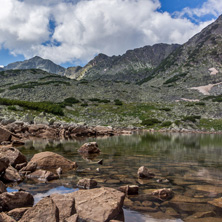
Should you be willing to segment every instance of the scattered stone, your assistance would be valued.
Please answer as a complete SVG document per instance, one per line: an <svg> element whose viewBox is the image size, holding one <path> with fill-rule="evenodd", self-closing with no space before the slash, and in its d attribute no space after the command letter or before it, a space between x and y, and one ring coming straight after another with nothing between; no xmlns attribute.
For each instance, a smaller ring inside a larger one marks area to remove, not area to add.
<svg viewBox="0 0 222 222"><path fill-rule="evenodd" d="M76 168L78 166L76 162L73 162L56 153L50 152L46 151L48 152L42 152L34 155L32 159L30 161L27 166L27 168L31 166L29 165L36 163L37 165L37 169L41 169L45 170L49 169L54 170L58 169L59 167L64 171L70 170Z"/></svg>
<svg viewBox="0 0 222 222"><path fill-rule="evenodd" d="M100 168L96 168L96 171L99 172L101 171Z"/></svg>
<svg viewBox="0 0 222 222"><path fill-rule="evenodd" d="M163 188L165 189L160 189L153 192L151 193L155 196L156 196L162 200L168 200L172 198L174 194L172 190L170 189Z"/></svg>
<svg viewBox="0 0 222 222"><path fill-rule="evenodd" d="M59 178L62 173L62 168L60 166L56 171L56 173L58 174Z"/></svg>
<svg viewBox="0 0 222 222"><path fill-rule="evenodd" d="M59 222L59 211L51 197L46 197L40 201L33 207L27 210L22 217L19 222L29 222L33 221L44 222Z"/></svg>
<svg viewBox="0 0 222 222"><path fill-rule="evenodd" d="M35 171L37 167L37 163L33 162L29 162L27 166L26 164L26 166L22 168L20 172L29 172L30 173Z"/></svg>
<svg viewBox="0 0 222 222"><path fill-rule="evenodd" d="M97 162L98 164L103 165L103 159L102 159Z"/></svg>
<svg viewBox="0 0 222 222"><path fill-rule="evenodd" d="M126 194L130 195L134 195L138 194L139 187L136 185L125 185L127 186L123 186L119 187L119 189L120 191L125 193Z"/></svg>
<svg viewBox="0 0 222 222"><path fill-rule="evenodd" d="M23 214L29 209L31 208L17 208L15 209L14 209L8 212L7 214L15 220L18 221L22 218Z"/></svg>
<svg viewBox="0 0 222 222"><path fill-rule="evenodd" d="M3 212L1 212L0 215L0 222L16 222L16 221L5 213Z"/></svg>
<svg viewBox="0 0 222 222"><path fill-rule="evenodd" d="M20 175L16 169L11 166L9 166L5 171L4 176L3 174L3 179L7 181L13 182L17 182L22 181L22 179Z"/></svg>
<svg viewBox="0 0 222 222"><path fill-rule="evenodd" d="M27 178L37 179L43 181L49 181L54 180L59 178L59 176L49 171L39 169L39 170L34 171L34 172L27 175Z"/></svg>
<svg viewBox="0 0 222 222"><path fill-rule="evenodd" d="M0 194L4 192L6 192L6 188L7 188L5 184L1 181L0 182Z"/></svg>
<svg viewBox="0 0 222 222"><path fill-rule="evenodd" d="M69 217L76 213L75 206L75 200L72 194L53 194L50 196L56 205L59 211L59 217L60 221L63 221L64 219Z"/></svg>
<svg viewBox="0 0 222 222"><path fill-rule="evenodd" d="M16 164L15 169L19 170L18 171L25 167L27 164L25 161L24 163L18 164Z"/></svg>
<svg viewBox="0 0 222 222"><path fill-rule="evenodd" d="M11 140L12 133L9 131L1 127L0 128L0 142L8 141L12 141Z"/></svg>
<svg viewBox="0 0 222 222"><path fill-rule="evenodd" d="M79 180L77 184L77 186L85 189L89 189L97 187L97 181L96 181L92 179L89 179L85 178L80 180Z"/></svg>
<svg viewBox="0 0 222 222"><path fill-rule="evenodd" d="M101 187L103 188L98 188L91 190L80 190L73 193L71 194L74 196L75 200L75 204L77 213L80 220L93 221L109 221L116 218L122 211L123 204L125 196L125 194L121 192L111 188Z"/></svg>
<svg viewBox="0 0 222 222"><path fill-rule="evenodd" d="M34 202L34 199L32 195L26 192L22 191L17 191L19 192L10 192L12 193L5 192L1 194L0 195L0 212L3 211L8 211L12 210L16 208L28 207L32 207Z"/></svg>
<svg viewBox="0 0 222 222"><path fill-rule="evenodd" d="M18 149L12 147L8 148L10 147L3 147L1 148L0 149L0 154L4 157L8 158L11 165L11 166L15 167L18 164L23 163L27 163L27 159L26 158Z"/></svg>
<svg viewBox="0 0 222 222"><path fill-rule="evenodd" d="M167 179L157 179L157 181L156 179L157 183L169 183L169 180Z"/></svg>
<svg viewBox="0 0 222 222"><path fill-rule="evenodd" d="M156 175L154 174L155 173L149 172L148 168L147 168L143 166L141 166L138 170L138 172L137 173L139 178L144 178L151 179Z"/></svg>
<svg viewBox="0 0 222 222"><path fill-rule="evenodd" d="M98 144L95 142L89 142L91 143L86 143L82 145L78 151L78 152L82 153L86 153L90 154L95 153L100 153L100 149L98 148Z"/></svg>

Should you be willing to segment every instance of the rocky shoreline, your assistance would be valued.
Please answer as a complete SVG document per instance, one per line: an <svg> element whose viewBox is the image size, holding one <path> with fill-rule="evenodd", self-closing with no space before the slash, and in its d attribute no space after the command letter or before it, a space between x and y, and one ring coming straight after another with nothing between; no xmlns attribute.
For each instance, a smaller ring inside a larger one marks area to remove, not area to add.
<svg viewBox="0 0 222 222"><path fill-rule="evenodd" d="M55 123L51 125L41 124L30 124L19 121L15 121L6 125L0 125L0 145L18 145L27 140L31 140L35 138L48 139L57 140L61 140L74 139L80 137L89 137L106 136L110 136L124 134L132 134L132 132L140 130L137 128L115 128L108 126L93 126L74 124Z"/></svg>

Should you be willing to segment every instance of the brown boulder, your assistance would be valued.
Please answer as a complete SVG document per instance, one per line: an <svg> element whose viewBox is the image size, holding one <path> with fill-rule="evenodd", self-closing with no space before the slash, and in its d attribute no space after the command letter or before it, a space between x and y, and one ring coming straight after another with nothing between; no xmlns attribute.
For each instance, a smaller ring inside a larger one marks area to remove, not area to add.
<svg viewBox="0 0 222 222"><path fill-rule="evenodd" d="M112 127L100 126L96 126L94 129L97 135L114 135L114 132Z"/></svg>
<svg viewBox="0 0 222 222"><path fill-rule="evenodd" d="M26 163L27 161L27 160L25 156L17 149L12 147L3 147L1 148L0 149L0 154L4 157L8 158L11 165L14 167L17 165L15 164Z"/></svg>
<svg viewBox="0 0 222 222"><path fill-rule="evenodd" d="M53 198L47 197L40 201L33 207L26 211L22 217L19 222L32 222L30 221L37 222L59 222L59 212L57 207L56 206L56 205L52 199Z"/></svg>
<svg viewBox="0 0 222 222"><path fill-rule="evenodd" d="M80 180L79 180L77 184L77 186L85 189L89 189L97 187L97 181L96 181L92 179L89 179L85 178Z"/></svg>
<svg viewBox="0 0 222 222"><path fill-rule="evenodd" d="M218 198L208 202L210 204L215 206L219 208L222 208L222 197Z"/></svg>
<svg viewBox="0 0 222 222"><path fill-rule="evenodd" d="M93 222L108 221L114 219L122 212L123 202L124 202L125 194L121 192L111 188L107 188L103 187L102 188L98 188L91 190L80 190L73 193L71 194L74 196L75 200L75 205L78 216L80 220L87 221L95 221Z"/></svg>
<svg viewBox="0 0 222 222"><path fill-rule="evenodd" d="M26 166L27 165L26 161L25 163L17 164L16 163L15 169L19 170Z"/></svg>
<svg viewBox="0 0 222 222"><path fill-rule="evenodd" d="M43 181L50 181L56 179L60 178L59 177L59 176L49 171L43 170L39 169L41 170L36 170L36 171L27 175L27 178L37 179Z"/></svg>
<svg viewBox="0 0 222 222"><path fill-rule="evenodd" d="M8 168L9 164L9 159L4 156L0 154L0 174L6 170Z"/></svg>
<svg viewBox="0 0 222 222"><path fill-rule="evenodd" d="M16 208L29 207L30 207L33 205L34 201L34 199L32 195L28 193L23 191L18 191L20 192L10 192L12 193L5 192L1 194L0 195L0 212L3 211L9 211Z"/></svg>
<svg viewBox="0 0 222 222"><path fill-rule="evenodd" d="M17 222L15 220L6 214L7 213L2 212L1 214L0 212L0 222Z"/></svg>
<svg viewBox="0 0 222 222"><path fill-rule="evenodd" d="M9 166L5 171L4 176L3 174L3 179L7 181L13 182L17 182L22 181L22 179L20 175L16 169L11 166Z"/></svg>
<svg viewBox="0 0 222 222"><path fill-rule="evenodd" d="M155 173L149 172L148 168L147 168L143 166L141 166L138 170L138 172L137 173L139 178L144 178L151 179L156 175L154 174Z"/></svg>
<svg viewBox="0 0 222 222"><path fill-rule="evenodd" d="M50 196L56 205L59 211L59 217L60 221L63 221L64 219L69 217L76 213L75 206L75 200L73 196L69 194L53 194Z"/></svg>
<svg viewBox="0 0 222 222"><path fill-rule="evenodd" d="M15 209L14 209L8 212L7 214L11 217L17 221L19 221L25 212L29 209L31 208L17 208Z"/></svg>
<svg viewBox="0 0 222 222"><path fill-rule="evenodd" d="M138 194L139 187L136 185L125 185L127 186L123 186L119 187L119 189L120 191L125 193L126 194L130 195L134 195Z"/></svg>
<svg viewBox="0 0 222 222"><path fill-rule="evenodd" d="M89 142L91 143L86 143L81 146L78 151L78 152L82 153L86 153L90 154L95 153L99 153L100 151L99 147L98 149L98 144L95 142Z"/></svg>
<svg viewBox="0 0 222 222"><path fill-rule="evenodd" d="M6 188L5 184L1 181L0 182L0 194L4 192L6 192Z"/></svg>
<svg viewBox="0 0 222 222"><path fill-rule="evenodd" d="M165 189L160 189L152 192L153 195L158 197L159 199L164 200L168 200L172 198L174 194L172 190L170 189L163 188Z"/></svg>
<svg viewBox="0 0 222 222"><path fill-rule="evenodd" d="M37 169L41 169L48 170L48 169L56 171L60 166L61 167L63 172L64 171L70 170L74 168L77 168L77 163L71 161L58 154L51 152L46 151L48 152L46 152L42 152L34 155L32 159L30 161L27 166L27 168L34 164L35 162L37 165Z"/></svg>
<svg viewBox="0 0 222 222"><path fill-rule="evenodd" d="M0 128L0 143L6 141L11 141L11 139L12 133L9 131L1 127Z"/></svg>

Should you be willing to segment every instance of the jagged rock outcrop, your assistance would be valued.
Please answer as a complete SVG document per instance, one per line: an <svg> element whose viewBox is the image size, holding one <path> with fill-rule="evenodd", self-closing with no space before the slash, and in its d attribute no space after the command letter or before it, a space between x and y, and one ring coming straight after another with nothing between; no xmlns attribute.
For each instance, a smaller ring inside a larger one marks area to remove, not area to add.
<svg viewBox="0 0 222 222"><path fill-rule="evenodd" d="M176 44L171 45L165 44L157 44L152 46L147 46L140 48L129 50L121 56L114 56L110 57L106 55L101 53L91 60L87 65L82 68L78 67L69 70L66 75L71 78L80 80L81 79L95 80L96 79L110 80L130 82L134 82L138 81L142 79L150 73L158 64L180 45Z"/></svg>

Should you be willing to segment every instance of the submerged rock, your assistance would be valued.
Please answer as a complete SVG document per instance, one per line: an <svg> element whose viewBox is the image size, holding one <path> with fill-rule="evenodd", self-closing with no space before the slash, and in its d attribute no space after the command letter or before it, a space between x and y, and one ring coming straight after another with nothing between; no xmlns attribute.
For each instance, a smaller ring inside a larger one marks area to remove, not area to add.
<svg viewBox="0 0 222 222"><path fill-rule="evenodd" d="M156 196L162 200L168 200L172 198L174 194L172 190L170 189L169 189L163 188L165 189L160 189L152 192L153 195Z"/></svg>
<svg viewBox="0 0 222 222"><path fill-rule="evenodd" d="M46 197L40 201L33 207L26 211L20 220L20 222L29 222L33 221L44 222L59 222L59 211L56 205L52 199L53 198L47 197Z"/></svg>
<svg viewBox="0 0 222 222"><path fill-rule="evenodd" d="M46 152L42 152L34 155L33 157L28 164L26 168L27 169L32 166L36 164L38 166L35 168L39 169L48 170L48 169L56 171L60 166L63 172L64 171L65 171L77 168L77 163L67 159L60 155L52 152L48 152L48 151Z"/></svg>
<svg viewBox="0 0 222 222"><path fill-rule="evenodd" d="M77 186L85 189L89 189L97 187L97 181L96 181L92 179L89 179L85 178L80 180L79 180L77 184Z"/></svg>
<svg viewBox="0 0 222 222"><path fill-rule="evenodd" d="M118 189L126 194L130 195L134 195L138 194L139 187L136 185L128 185L124 186L118 187L120 188Z"/></svg>
<svg viewBox="0 0 222 222"><path fill-rule="evenodd" d="M138 170L138 172L137 173L139 178L144 178L151 179L156 175L154 174L155 173L149 172L148 168L147 168L143 166L141 166Z"/></svg>
<svg viewBox="0 0 222 222"><path fill-rule="evenodd" d="M23 191L18 191L20 192L10 192L12 193L5 192L1 194L0 195L0 212L3 211L9 211L16 208L29 207L33 206L34 200L33 196L32 195L28 193Z"/></svg>
<svg viewBox="0 0 222 222"><path fill-rule="evenodd" d="M86 153L90 154L95 153L100 153L100 149L98 148L98 144L95 142L89 142L91 143L86 143L82 145L78 151L78 152L82 153Z"/></svg>

